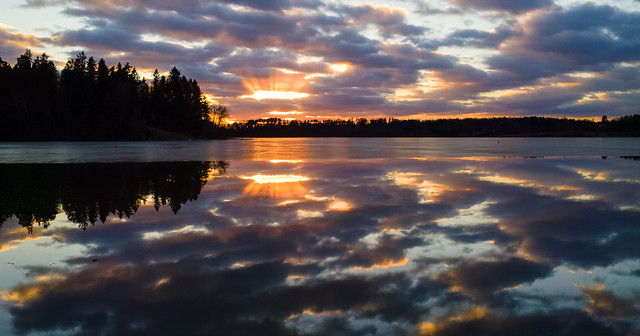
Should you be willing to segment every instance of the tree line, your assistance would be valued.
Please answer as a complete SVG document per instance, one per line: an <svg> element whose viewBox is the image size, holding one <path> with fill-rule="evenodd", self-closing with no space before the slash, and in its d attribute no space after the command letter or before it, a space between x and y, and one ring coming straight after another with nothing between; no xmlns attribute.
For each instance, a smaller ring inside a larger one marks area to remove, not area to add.
<svg viewBox="0 0 640 336"><path fill-rule="evenodd" d="M12 218L16 219L19 224L31 232L35 224L48 227L62 209L70 221L76 223L81 230L99 221L104 223L110 215L129 218L137 212L138 208L147 202L151 202L157 211L166 204L176 214L184 204L197 199L203 187L211 177L225 174L229 164L224 161L195 161L191 162L142 162L62 164L0 164L0 182L3 192L0 196L0 230L3 223Z"/></svg>
<svg viewBox="0 0 640 336"><path fill-rule="evenodd" d="M494 137L505 137L509 136L524 137L530 136L539 137L545 136L572 137L605 136L640 136L640 114L609 119L604 115L600 121L577 119L542 117L505 117L425 120L405 120L390 118L367 119L363 118L340 120L288 120L277 118L255 119L242 122L237 122L229 126L228 132L229 136L248 137Z"/></svg>
<svg viewBox="0 0 640 336"><path fill-rule="evenodd" d="M46 54L35 57L28 48L17 60L13 66L0 58L0 140L100 140L123 139L140 140L185 135L192 137L214 138L218 136L218 121L228 115L226 107L221 105L209 106L196 80L185 78L176 67L172 68L168 76L163 76L156 70L150 83L140 77L136 69L128 63L109 67L102 58L98 61L82 52L69 60L60 72Z"/></svg>

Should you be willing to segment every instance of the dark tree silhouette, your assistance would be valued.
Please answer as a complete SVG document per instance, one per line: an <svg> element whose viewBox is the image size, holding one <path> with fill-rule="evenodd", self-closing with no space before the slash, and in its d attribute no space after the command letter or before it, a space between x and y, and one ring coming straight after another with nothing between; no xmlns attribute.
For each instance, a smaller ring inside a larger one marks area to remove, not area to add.
<svg viewBox="0 0 640 336"><path fill-rule="evenodd" d="M209 107L209 117L211 121L215 124L222 127L222 123L229 117L229 112L228 108L224 105L217 104Z"/></svg>
<svg viewBox="0 0 640 336"><path fill-rule="evenodd" d="M150 91L150 101L149 106L151 110L145 114L145 119L150 125L164 129L178 132L187 133L194 131L205 134L207 129L212 123L209 117L209 106L196 80L189 79L181 75L180 71L173 66L168 77L161 76L156 68L154 73L154 77ZM157 114L152 112L157 110Z"/></svg>
<svg viewBox="0 0 640 336"><path fill-rule="evenodd" d="M0 228L4 222L13 217L18 219L19 224L31 231L34 225L42 225L46 227L54 220L60 209L65 212L68 219L83 229L100 221L104 223L111 214L121 218L133 216L140 206L150 197L156 210L167 204L175 214L184 204L197 199L201 190L211 175L221 175L225 173L228 166L227 162L196 161L192 162L123 163L51 164L0 164L0 181L3 191L0 195Z"/></svg>
<svg viewBox="0 0 640 336"><path fill-rule="evenodd" d="M44 54L34 59L30 50L26 50L17 60L13 68L0 58L0 140L94 140L127 139L141 140L152 138L152 128L181 133L193 137L219 137L222 133L209 117L209 106L196 80L188 79L174 66L167 79L156 70L151 86L141 79L135 67L127 63L109 67L102 58L98 61L82 52L67 61L59 76L54 63Z"/></svg>
<svg viewBox="0 0 640 336"><path fill-rule="evenodd" d="M7 62L1 61L0 65L0 113L1 130L0 139L6 139L25 140L30 139L39 140L51 137L55 129L56 118L55 113L58 101L57 88L58 75L54 63L48 59L48 55L44 54L33 59L32 51L28 49L19 58L12 69Z"/></svg>

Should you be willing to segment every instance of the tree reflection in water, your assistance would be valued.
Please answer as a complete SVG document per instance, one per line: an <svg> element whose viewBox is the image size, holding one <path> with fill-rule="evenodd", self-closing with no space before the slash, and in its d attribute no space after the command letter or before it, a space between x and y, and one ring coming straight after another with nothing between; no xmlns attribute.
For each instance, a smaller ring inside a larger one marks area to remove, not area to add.
<svg viewBox="0 0 640 336"><path fill-rule="evenodd" d="M0 225L13 216L17 217L19 224L32 232L34 223L48 227L58 214L60 208L65 212L69 220L78 224L83 230L90 224L95 224L98 220L104 223L109 215L116 215L120 218L132 216L140 206L150 198L157 210L167 203L174 213L178 212L183 204L197 199L202 188L207 182L211 174L225 174L228 163L221 161L216 162L203 161L199 162L108 163L62 164L0 164L0 183L2 190L0 205Z"/></svg>
<svg viewBox="0 0 640 336"><path fill-rule="evenodd" d="M62 243L86 246L85 255L64 259L65 268L42 266L27 268L39 277L4 290L1 297L10 304L11 322L16 333L70 331L82 335L174 335L638 335L640 324L640 271L640 193L637 161L616 158L546 159L442 158L434 159L315 161L282 163L234 161L232 171L202 187L204 172L215 166L192 164L191 192L157 188L157 182L143 182L122 202L132 210L143 193L156 193L158 199L182 203L201 192L198 201L169 219L152 210L140 212L125 225L114 221L85 231L52 225L46 232ZM148 177L141 181L167 181L167 173L156 179Z"/></svg>

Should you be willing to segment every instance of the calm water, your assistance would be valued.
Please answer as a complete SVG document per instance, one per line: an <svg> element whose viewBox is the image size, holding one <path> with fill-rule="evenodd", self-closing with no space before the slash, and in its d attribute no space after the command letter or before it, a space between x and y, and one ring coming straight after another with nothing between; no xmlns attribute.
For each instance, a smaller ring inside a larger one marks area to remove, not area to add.
<svg viewBox="0 0 640 336"><path fill-rule="evenodd" d="M207 142L0 144L0 335L433 335L639 335L640 327L640 139L247 139Z"/></svg>

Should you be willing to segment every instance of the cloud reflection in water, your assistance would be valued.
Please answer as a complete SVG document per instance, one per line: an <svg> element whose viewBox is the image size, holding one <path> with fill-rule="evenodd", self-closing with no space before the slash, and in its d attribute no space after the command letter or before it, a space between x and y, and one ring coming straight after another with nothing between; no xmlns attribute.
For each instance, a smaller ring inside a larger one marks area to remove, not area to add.
<svg viewBox="0 0 640 336"><path fill-rule="evenodd" d="M54 223L46 230L34 232L65 244L85 245L85 254L64 261L67 268L56 266L57 276L6 288L2 298L12 304L10 310L16 332L74 330L81 334L158 334L365 335L484 335L507 334L574 335L631 334L640 331L638 271L640 267L640 201L638 163L620 159L499 159L477 160L438 159L278 162L232 161L226 174L206 183L197 201L185 204L177 215L142 208L126 222L106 222L83 231ZM248 177L291 177L264 184ZM52 274L46 266L32 271ZM4 237L11 228L7 223L0 233Z"/></svg>

